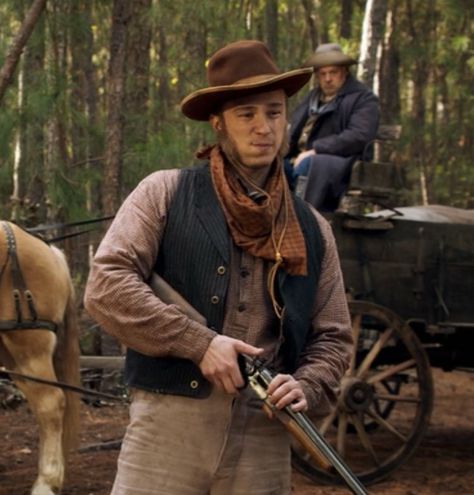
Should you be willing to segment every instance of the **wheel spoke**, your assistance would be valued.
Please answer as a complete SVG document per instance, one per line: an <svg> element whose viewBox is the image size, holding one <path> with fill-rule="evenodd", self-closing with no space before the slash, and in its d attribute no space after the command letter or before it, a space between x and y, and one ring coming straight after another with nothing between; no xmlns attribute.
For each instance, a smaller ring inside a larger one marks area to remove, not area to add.
<svg viewBox="0 0 474 495"><path fill-rule="evenodd" d="M413 367L416 363L416 359L411 359L406 361L405 361L394 366L389 367L367 378L366 382L371 385L377 382L379 382L389 377L397 374L400 372Z"/></svg>
<svg viewBox="0 0 474 495"><path fill-rule="evenodd" d="M374 393L374 399L378 400L387 401L399 402L414 403L421 403L421 399L417 397L409 396L396 395L384 394L380 394L376 393L375 395Z"/></svg>
<svg viewBox="0 0 474 495"><path fill-rule="evenodd" d="M347 414L343 412L338 417L337 441L336 447L338 452L342 458L345 458L345 442L347 431Z"/></svg>
<svg viewBox="0 0 474 495"><path fill-rule="evenodd" d="M362 362L356 372L356 376L360 378L364 378L368 371L371 365L375 358L391 337L394 330L391 328L387 328L380 336Z"/></svg>
<svg viewBox="0 0 474 495"><path fill-rule="evenodd" d="M353 375L355 369L356 363L357 348L357 344L359 339L361 324L362 314L358 314L353 317L352 322L352 328L353 336L355 347L355 349L352 356L350 365L347 374L349 375Z"/></svg>
<svg viewBox="0 0 474 495"><path fill-rule="evenodd" d="M323 421L319 429L320 434L324 436L327 432L330 426L333 422L336 417L337 413L337 408L335 408Z"/></svg>
<svg viewBox="0 0 474 495"><path fill-rule="evenodd" d="M408 438L401 433L395 428L387 421L382 418L381 416L374 412L370 410L367 410L367 414L373 419L382 427L384 428L402 441L402 442L406 443L408 442Z"/></svg>
<svg viewBox="0 0 474 495"><path fill-rule="evenodd" d="M363 421L359 417L355 415L351 415L351 418L355 427L360 440L363 447L367 452L371 458L375 465L379 466L380 462L373 447L369 438L364 428Z"/></svg>

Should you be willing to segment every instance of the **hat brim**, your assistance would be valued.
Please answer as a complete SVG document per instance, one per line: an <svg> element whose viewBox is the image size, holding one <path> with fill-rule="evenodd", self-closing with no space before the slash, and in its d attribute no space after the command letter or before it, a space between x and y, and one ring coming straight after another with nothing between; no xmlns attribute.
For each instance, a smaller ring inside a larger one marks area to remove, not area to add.
<svg viewBox="0 0 474 495"><path fill-rule="evenodd" d="M304 62L303 67L312 67L313 69L317 69L322 67L335 65L338 66L347 66L357 64L357 60L342 53L336 52L329 52L325 53L315 53L311 56Z"/></svg>
<svg viewBox="0 0 474 495"><path fill-rule="evenodd" d="M230 85L209 87L195 91L183 99L181 103L181 110L185 116L191 119L201 121L207 121L212 113L217 112L224 103L233 99L261 92L283 89L287 96L291 96L301 89L311 78L312 70L307 68L303 68L268 77L254 82L240 82Z"/></svg>

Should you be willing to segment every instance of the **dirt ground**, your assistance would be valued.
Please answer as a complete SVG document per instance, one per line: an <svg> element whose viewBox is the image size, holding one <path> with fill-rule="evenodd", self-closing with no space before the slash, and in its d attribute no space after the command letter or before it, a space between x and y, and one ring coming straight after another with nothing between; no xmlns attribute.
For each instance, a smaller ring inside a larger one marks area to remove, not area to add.
<svg viewBox="0 0 474 495"><path fill-rule="evenodd" d="M470 495L474 494L474 373L458 371L447 373L435 369L434 373L436 396L434 409L430 428L414 457L385 481L368 487L370 495ZM122 436L127 420L126 405L111 404L99 407L83 404L82 417L81 452L73 453L66 482L62 495L108 495L113 480L118 449L91 451L86 447L100 443L117 441ZM27 495L35 476L36 466L36 426L26 406L22 404L16 410L0 409L0 495ZM293 483L293 495L319 495L324 494L341 495L351 493L344 487L319 486L295 471Z"/></svg>

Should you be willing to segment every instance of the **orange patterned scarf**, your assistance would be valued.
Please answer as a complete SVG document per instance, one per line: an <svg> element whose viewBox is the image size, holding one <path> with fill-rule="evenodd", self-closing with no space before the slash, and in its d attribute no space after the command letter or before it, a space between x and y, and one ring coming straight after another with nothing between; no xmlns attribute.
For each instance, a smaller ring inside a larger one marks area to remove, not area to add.
<svg viewBox="0 0 474 495"><path fill-rule="evenodd" d="M250 179L239 174L234 166L226 160L219 146L214 146L208 152L212 181L224 213L234 243L253 256L261 258L275 262L273 278L279 266L292 275L307 275L307 257L305 241L294 208L287 183L283 175L283 169L278 159L274 162L264 190L257 187ZM262 193L261 201L256 202L249 197L247 187Z"/></svg>

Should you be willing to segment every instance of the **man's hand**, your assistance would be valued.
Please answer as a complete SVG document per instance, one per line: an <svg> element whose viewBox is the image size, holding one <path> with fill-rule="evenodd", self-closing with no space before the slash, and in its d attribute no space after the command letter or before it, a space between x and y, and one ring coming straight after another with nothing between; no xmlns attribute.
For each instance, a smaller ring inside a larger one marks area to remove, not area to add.
<svg viewBox="0 0 474 495"><path fill-rule="evenodd" d="M245 354L255 357L262 353L263 349L252 346L240 340L221 335L217 335L211 342L199 365L199 367L205 378L218 388L230 394L234 394L238 392L240 388L244 386L244 381L239 369L238 360L238 354Z"/></svg>
<svg viewBox="0 0 474 495"><path fill-rule="evenodd" d="M316 151L313 149L312 149L300 153L295 159L293 163L293 167L296 168L301 162L301 161L310 156L314 156L316 155Z"/></svg>
<svg viewBox="0 0 474 495"><path fill-rule="evenodd" d="M293 378L293 376L284 374L278 374L273 378L268 387L267 391L270 401L279 411L289 405L294 412L303 412L307 410L308 406L307 401L300 382Z"/></svg>

